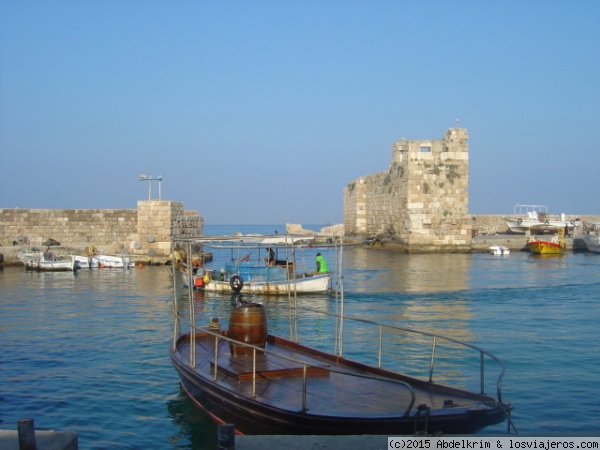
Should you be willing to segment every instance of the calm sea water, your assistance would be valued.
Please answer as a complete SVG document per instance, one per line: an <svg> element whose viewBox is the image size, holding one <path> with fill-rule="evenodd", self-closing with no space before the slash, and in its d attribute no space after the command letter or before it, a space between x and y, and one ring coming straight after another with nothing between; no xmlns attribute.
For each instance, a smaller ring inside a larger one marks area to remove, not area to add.
<svg viewBox="0 0 600 450"><path fill-rule="evenodd" d="M153 266L128 270L99 270L70 273L34 273L15 266L0 271L0 429L16 429L17 419L33 417L37 428L76 431L79 435L80 448L151 448L216 449L216 428L180 391L177 374L170 364L168 349L171 337L172 277L166 268ZM505 258L486 254L464 255L411 255L357 248L344 250L346 314L444 334L478 345L500 357L506 364L503 392L504 400L514 403L513 421L522 435L600 435L600 331L598 324L600 313L600 254L570 253L561 257L540 257L516 252ZM268 299L269 328L277 333L287 328L286 299ZM283 231L283 226L206 226L205 234L216 234ZM222 297L197 297L198 314L226 314L228 304ZM331 311L335 302L322 296L300 299L301 305ZM313 322L313 341L325 347L330 343L318 320ZM485 429L484 433L506 433L506 424Z"/></svg>

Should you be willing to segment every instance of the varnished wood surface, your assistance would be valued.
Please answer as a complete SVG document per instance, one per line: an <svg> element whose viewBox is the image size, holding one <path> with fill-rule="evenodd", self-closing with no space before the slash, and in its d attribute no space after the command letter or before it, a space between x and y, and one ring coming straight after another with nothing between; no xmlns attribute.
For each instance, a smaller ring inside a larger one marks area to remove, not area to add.
<svg viewBox="0 0 600 450"><path fill-rule="evenodd" d="M290 348L278 341L270 340L267 344L268 351L312 364L311 368L307 369L306 402L308 412L312 414L353 417L378 417L401 416L406 411L411 399L410 390L405 386L395 382L378 379L366 378L367 372L323 358L318 355L307 355L299 349ZM302 405L304 378L301 364L268 353L256 355L256 400L274 407L300 412ZM253 356L231 356L228 341L220 340L218 351L218 371L214 382L215 337L199 334L196 338L196 373L204 378L238 394L252 398L253 382ZM440 392L430 389L428 383L419 383L413 386L416 397L412 410L424 403L433 409L444 408L444 401L452 401L455 406L467 406L480 402L471 394L460 395L456 392ZM178 358L185 363L189 360L189 340L181 340L178 345Z"/></svg>

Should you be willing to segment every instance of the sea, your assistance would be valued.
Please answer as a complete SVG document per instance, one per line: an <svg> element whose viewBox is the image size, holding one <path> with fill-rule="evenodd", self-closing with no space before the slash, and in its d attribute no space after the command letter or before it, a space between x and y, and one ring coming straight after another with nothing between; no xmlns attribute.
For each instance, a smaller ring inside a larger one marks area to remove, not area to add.
<svg viewBox="0 0 600 450"><path fill-rule="evenodd" d="M79 449L217 449L217 426L184 395L167 353L173 336L173 295L186 295L183 286L173 287L173 277L166 266L143 266L128 270L112 269L81 270L74 273L32 273L19 266L0 269L0 430L16 430L18 419L33 418L36 428L78 432ZM346 247L339 262L336 255L325 253L330 265L337 264L344 269L344 313L348 316L436 333L473 344L494 354L504 362L506 370L502 383L503 400L513 405L511 432L526 436L600 436L600 255L584 252L542 257L518 251L504 257L490 254L407 254L363 247ZM285 225L206 225L205 235L285 232ZM194 299L199 316L226 313L229 300L205 295ZM340 302L332 297L320 296L301 300L301 305L331 311ZM328 347L331 338L315 320L311 331L314 344ZM290 317L284 313L269 313L269 329L285 330ZM268 311L283 311L288 299L263 299ZM482 429L481 434L507 436L506 423ZM304 226L319 231L321 225Z"/></svg>

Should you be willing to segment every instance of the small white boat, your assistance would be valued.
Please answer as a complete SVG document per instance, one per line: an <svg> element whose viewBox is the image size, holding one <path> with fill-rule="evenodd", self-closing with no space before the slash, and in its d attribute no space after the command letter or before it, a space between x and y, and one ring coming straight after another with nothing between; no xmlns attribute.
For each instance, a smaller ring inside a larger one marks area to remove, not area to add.
<svg viewBox="0 0 600 450"><path fill-rule="evenodd" d="M98 268L99 264L98 260L94 257L89 257L73 255L69 255L75 258L76 263L79 267L80 268Z"/></svg>
<svg viewBox="0 0 600 450"><path fill-rule="evenodd" d="M506 256L510 254L510 251L508 247L502 246L491 246L490 245L489 250L493 255L502 256Z"/></svg>
<svg viewBox="0 0 600 450"><path fill-rule="evenodd" d="M69 257L62 259L56 258L52 252L28 251L21 251L18 255L18 259L25 265L26 269L41 271L74 271L79 268L74 257Z"/></svg>
<svg viewBox="0 0 600 450"><path fill-rule="evenodd" d="M95 255L94 257L98 263L98 267L103 268L131 268L135 267L135 261L131 260L129 257L121 255Z"/></svg>
<svg viewBox="0 0 600 450"><path fill-rule="evenodd" d="M586 247L588 251L596 253L600 253L600 222L583 222L583 234L582 238Z"/></svg>

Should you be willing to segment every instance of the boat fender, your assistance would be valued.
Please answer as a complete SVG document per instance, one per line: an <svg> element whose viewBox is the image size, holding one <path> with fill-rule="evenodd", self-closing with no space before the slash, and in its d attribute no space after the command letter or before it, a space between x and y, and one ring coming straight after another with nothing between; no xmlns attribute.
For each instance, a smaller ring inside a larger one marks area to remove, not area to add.
<svg viewBox="0 0 600 450"><path fill-rule="evenodd" d="M575 220L571 220L570 222L572 226L573 225L575 224Z"/></svg>
<svg viewBox="0 0 600 450"><path fill-rule="evenodd" d="M517 224L520 225L522 224L522 220L520 217L517 221Z"/></svg>
<svg viewBox="0 0 600 450"><path fill-rule="evenodd" d="M230 286L232 290L232 291L236 292L236 293L241 291L243 287L243 282L242 278L238 275L233 275L230 279Z"/></svg>
<svg viewBox="0 0 600 450"><path fill-rule="evenodd" d="M209 272L205 272L203 279L204 284L209 284L210 282L210 277L208 273Z"/></svg>
<svg viewBox="0 0 600 450"><path fill-rule="evenodd" d="M194 287L197 288L203 288L204 286L204 281L203 277L198 277L194 278Z"/></svg>

